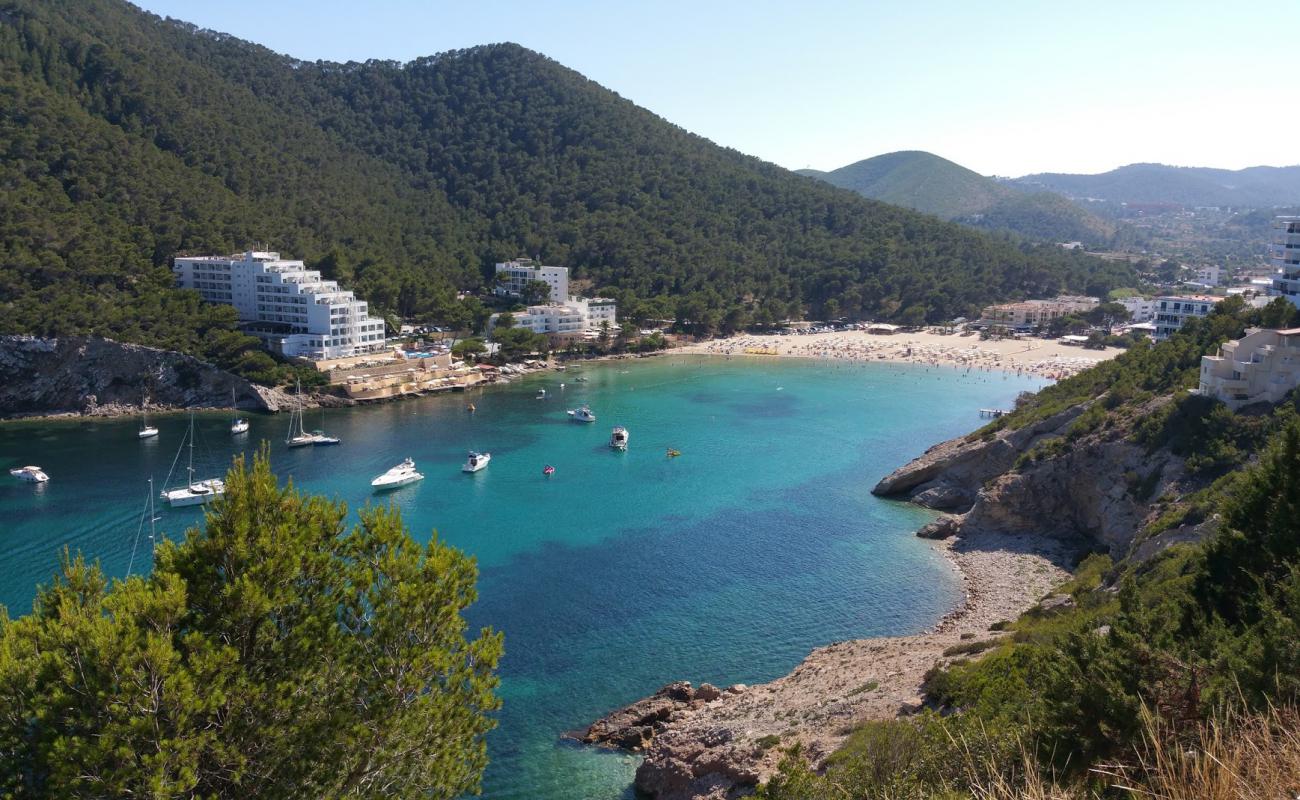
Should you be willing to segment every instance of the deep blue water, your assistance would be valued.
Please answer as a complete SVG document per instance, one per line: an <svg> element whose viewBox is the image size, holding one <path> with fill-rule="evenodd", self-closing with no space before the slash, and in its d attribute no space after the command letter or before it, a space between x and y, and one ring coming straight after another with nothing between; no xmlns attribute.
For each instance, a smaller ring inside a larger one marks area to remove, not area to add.
<svg viewBox="0 0 1300 800"><path fill-rule="evenodd" d="M579 373L539 375L505 387L308 416L345 442L338 448L286 450L283 417L255 416L244 450L270 439L275 469L303 489L360 505L371 499L369 479L408 455L427 480L389 494L418 539L433 531L479 559L481 600L470 610L471 626L489 625L506 633L500 725L489 737L492 762L484 781L486 797L567 800L627 797L634 759L562 743L558 735L678 678L724 684L770 680L790 670L812 647L847 638L910 633L927 627L957 602L960 586L948 565L912 532L929 518L924 511L869 495L878 478L935 442L976 428L980 407L1008 405L1018 392L1042 385L1036 379L915 366L679 357L590 367ZM163 416L158 439L138 441L135 420L0 424L0 468L36 462L53 478L43 487L17 483L0 471L0 600L14 615L28 609L36 586L52 573L65 546L98 559L111 575L125 575L137 542L134 570L148 569L148 540L136 538L150 473L163 482L187 423L185 416ZM199 462L213 475L235 450L224 414L199 415ZM196 510L166 510L160 530L174 537L201 518ZM493 452L492 465L473 477L459 472L467 447ZM628 426L632 444L625 454L606 447L613 424ZM588 401L600 421L575 425L563 411ZM558 469L549 479L540 473L547 462Z"/></svg>

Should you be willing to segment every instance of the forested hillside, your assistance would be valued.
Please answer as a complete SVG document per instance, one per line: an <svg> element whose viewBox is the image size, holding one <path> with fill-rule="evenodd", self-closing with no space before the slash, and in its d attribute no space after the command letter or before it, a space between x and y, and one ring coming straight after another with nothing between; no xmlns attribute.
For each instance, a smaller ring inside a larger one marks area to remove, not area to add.
<svg viewBox="0 0 1300 800"><path fill-rule="evenodd" d="M174 346L229 360L248 343L221 333L232 326L228 314L170 290L167 266L174 253L233 251L255 242L322 266L385 311L422 317L456 316L455 290L480 287L494 261L524 253L566 266L619 297L631 317L675 317L705 330L828 310L917 321L956 317L992 300L1070 290L1097 293L1131 281L1126 268L1058 250L997 239L818 184L689 134L537 53L512 45L487 45L410 62L306 63L239 40L150 15L115 0L63 4L1 0L0 10L0 305L0 332L95 333Z"/></svg>
<svg viewBox="0 0 1300 800"><path fill-rule="evenodd" d="M1009 232L1040 241L1080 241L1096 245L1108 244L1116 232L1115 227L1060 195L1051 192L1027 191L1016 184L1002 183L948 160L924 151L899 151L869 158L828 172L799 170L804 174L871 198L917 210L984 229Z"/></svg>

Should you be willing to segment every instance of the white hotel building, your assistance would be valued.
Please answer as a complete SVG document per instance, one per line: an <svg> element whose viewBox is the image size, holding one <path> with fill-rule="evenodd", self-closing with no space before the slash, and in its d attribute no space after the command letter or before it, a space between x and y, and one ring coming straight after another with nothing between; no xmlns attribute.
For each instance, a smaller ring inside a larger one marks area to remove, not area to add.
<svg viewBox="0 0 1300 800"><path fill-rule="evenodd" d="M495 292L502 296L522 297L525 285L531 281L541 281L550 286L549 303L529 306L525 312L514 315L516 324L537 333L574 337L589 333L596 335L606 322L611 329L616 326L616 301L608 298L596 298L582 299L569 296L569 268L546 266L528 258L495 264L497 280Z"/></svg>
<svg viewBox="0 0 1300 800"><path fill-rule="evenodd" d="M342 290L335 281L323 280L318 271L306 269L303 260L282 260L278 252L249 251L229 256L178 257L174 259L173 274L177 287L197 290L204 300L233 306L238 313L241 328L263 340L268 347L287 356L320 359L347 357L383 349L385 336L384 321L369 315L367 303L357 299L351 291Z"/></svg>
<svg viewBox="0 0 1300 800"><path fill-rule="evenodd" d="M494 290L497 295L522 298L526 284L531 281L545 282L550 288L549 300L555 302L564 302L569 296L569 283L568 268L542 265L535 260L520 258L507 262L495 264L497 282Z"/></svg>
<svg viewBox="0 0 1300 800"><path fill-rule="evenodd" d="M1300 217L1292 216L1278 216L1274 223L1275 234L1273 239L1271 258L1275 273L1270 294L1285 297L1294 305L1300 307Z"/></svg>
<svg viewBox="0 0 1300 800"><path fill-rule="evenodd" d="M1167 339L1181 328L1188 319L1208 316L1214 307L1222 298L1204 295L1174 296L1157 296L1154 301L1155 340L1160 341Z"/></svg>

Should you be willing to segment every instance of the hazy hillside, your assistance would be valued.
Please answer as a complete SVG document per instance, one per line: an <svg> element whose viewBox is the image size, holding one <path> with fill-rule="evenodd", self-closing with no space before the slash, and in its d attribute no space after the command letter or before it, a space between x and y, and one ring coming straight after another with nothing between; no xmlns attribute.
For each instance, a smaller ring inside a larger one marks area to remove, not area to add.
<svg viewBox="0 0 1300 800"><path fill-rule="evenodd" d="M1114 227L1059 195L1040 191L1027 193L1020 187L998 182L941 157L922 151L900 151L874 157L827 172L803 169L799 172L871 198L993 230L1006 230L1034 239L1056 241L1082 241L1098 244L1108 241L1114 235Z"/></svg>
<svg viewBox="0 0 1300 800"><path fill-rule="evenodd" d="M1017 179L1018 184L1060 192L1072 197L1102 199L1118 203L1169 203L1194 206L1241 206L1256 207L1300 204L1300 166L1276 167L1260 166L1235 171L1211 168L1177 167L1158 164L1132 164L1096 175L1049 173L1030 175Z"/></svg>
<svg viewBox="0 0 1300 800"><path fill-rule="evenodd" d="M231 320L169 288L168 262L176 252L230 251L256 241L317 264L367 295L378 309L431 318L452 314L456 290L480 287L493 261L524 253L563 265L619 296L632 316L677 316L705 330L801 313L821 314L832 298L839 313L935 320L965 313L990 300L1068 290L1100 291L1131 280L1125 269L1061 251L1001 241L906 210L855 198L694 136L537 53L506 43L453 52L411 62L309 63L108 0L65 5L9 0L0 14L0 264L0 332L91 332L200 349Z"/></svg>
<svg viewBox="0 0 1300 800"><path fill-rule="evenodd" d="M800 170L801 174L812 175L832 184L878 200L919 210L945 218L977 214L1013 192L994 181L953 162L923 151L899 151L870 158L824 173L813 170Z"/></svg>

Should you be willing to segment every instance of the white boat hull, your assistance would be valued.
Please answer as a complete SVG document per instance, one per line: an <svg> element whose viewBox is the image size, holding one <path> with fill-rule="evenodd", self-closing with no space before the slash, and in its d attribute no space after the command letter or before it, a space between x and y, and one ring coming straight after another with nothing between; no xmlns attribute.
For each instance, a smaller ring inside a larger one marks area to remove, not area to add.
<svg viewBox="0 0 1300 800"><path fill-rule="evenodd" d="M232 424L231 429L232 436L248 432L250 428L250 424L247 421L241 420Z"/></svg>
<svg viewBox="0 0 1300 800"><path fill-rule="evenodd" d="M386 479L382 476L373 480L371 484L374 489L378 491L394 489L415 483L424 479L423 475L419 473L415 473L396 478Z"/></svg>
<svg viewBox="0 0 1300 800"><path fill-rule="evenodd" d="M473 473L483 470L489 463L491 458L490 454L479 454L479 455L467 461L462 467L462 471L466 473Z"/></svg>
<svg viewBox="0 0 1300 800"><path fill-rule="evenodd" d="M152 427L146 427L139 430L138 434L138 438L143 439L155 437L159 435L159 429Z"/></svg>
<svg viewBox="0 0 1300 800"><path fill-rule="evenodd" d="M41 483L48 481L49 479L48 475L38 468L29 466L22 468L9 470L10 475L24 482Z"/></svg>
<svg viewBox="0 0 1300 800"><path fill-rule="evenodd" d="M207 504L224 493L224 481L215 478L197 482L188 486L177 489L162 492L162 497L173 507L181 507Z"/></svg>

